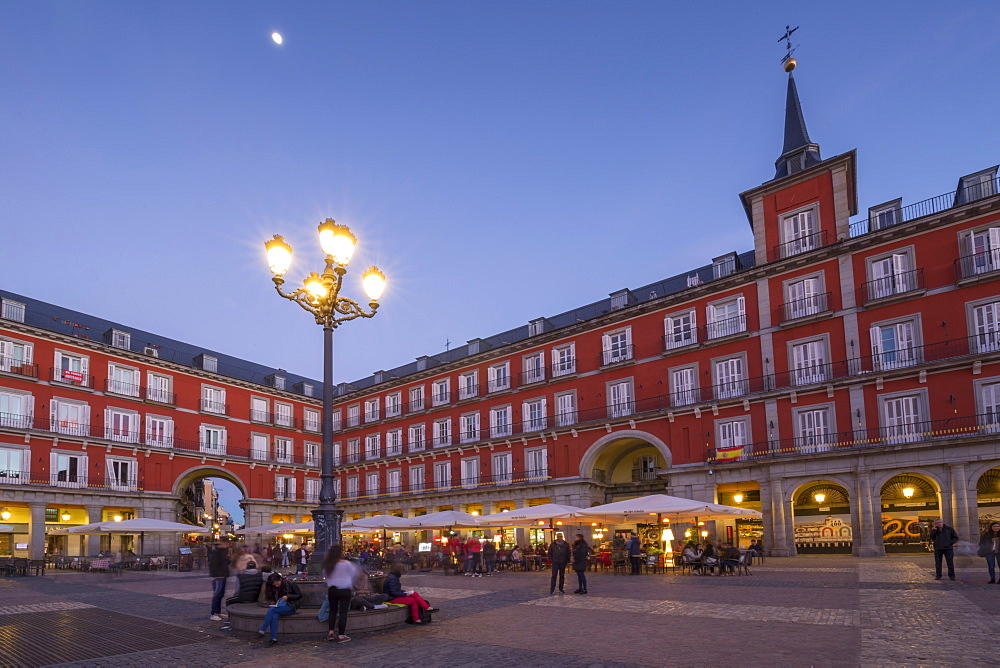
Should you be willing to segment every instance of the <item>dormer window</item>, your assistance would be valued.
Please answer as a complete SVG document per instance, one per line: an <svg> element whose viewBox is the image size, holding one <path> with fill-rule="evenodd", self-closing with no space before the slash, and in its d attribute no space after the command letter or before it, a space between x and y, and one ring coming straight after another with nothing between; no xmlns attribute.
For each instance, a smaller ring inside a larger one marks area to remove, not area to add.
<svg viewBox="0 0 1000 668"><path fill-rule="evenodd" d="M959 183L959 188L956 194L955 205L960 205L997 194L997 174L998 166L962 177Z"/></svg>
<svg viewBox="0 0 1000 668"><path fill-rule="evenodd" d="M717 279L727 276L734 273L739 269L737 255L734 251L713 259L713 277Z"/></svg>
<svg viewBox="0 0 1000 668"><path fill-rule="evenodd" d="M624 289L610 294L611 304L611 309L615 310L623 308L633 303L632 292L628 289Z"/></svg>
<svg viewBox="0 0 1000 668"><path fill-rule="evenodd" d="M0 300L0 318L23 323L25 320L25 312L26 308L25 304L4 298Z"/></svg>
<svg viewBox="0 0 1000 668"><path fill-rule="evenodd" d="M888 228L903 222L901 207L901 199L897 199L874 207L869 208L869 229L872 230Z"/></svg>
<svg viewBox="0 0 1000 668"><path fill-rule="evenodd" d="M196 365L203 370L211 372L217 372L218 365L218 361L216 357L208 354L203 353L196 358Z"/></svg>
<svg viewBox="0 0 1000 668"><path fill-rule="evenodd" d="M107 334L107 341L114 347L127 350L130 348L130 333L114 329L110 329Z"/></svg>
<svg viewBox="0 0 1000 668"><path fill-rule="evenodd" d="M286 390L286 377L280 374L272 374L266 378L269 385L278 390Z"/></svg>
<svg viewBox="0 0 1000 668"><path fill-rule="evenodd" d="M782 230L783 242L780 248L779 258L783 258L809 251L821 246L818 221L818 205L813 204L808 207L786 215L782 217Z"/></svg>

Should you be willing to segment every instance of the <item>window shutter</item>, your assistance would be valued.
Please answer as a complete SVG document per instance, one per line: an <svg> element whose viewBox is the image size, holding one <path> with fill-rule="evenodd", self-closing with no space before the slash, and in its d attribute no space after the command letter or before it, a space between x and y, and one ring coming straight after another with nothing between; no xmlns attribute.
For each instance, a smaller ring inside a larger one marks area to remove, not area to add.
<svg viewBox="0 0 1000 668"><path fill-rule="evenodd" d="M737 309L740 316L745 316L745 297L741 295L737 297Z"/></svg>
<svg viewBox="0 0 1000 668"><path fill-rule="evenodd" d="M708 305L706 308L706 321L708 325L714 324L715 320L715 307L712 305Z"/></svg>
<svg viewBox="0 0 1000 668"><path fill-rule="evenodd" d="M881 328L878 326L872 326L870 330L870 334L872 355L875 356L881 352Z"/></svg>
<svg viewBox="0 0 1000 668"><path fill-rule="evenodd" d="M994 270L1000 268L1000 227L991 227L989 230L990 260L991 266Z"/></svg>

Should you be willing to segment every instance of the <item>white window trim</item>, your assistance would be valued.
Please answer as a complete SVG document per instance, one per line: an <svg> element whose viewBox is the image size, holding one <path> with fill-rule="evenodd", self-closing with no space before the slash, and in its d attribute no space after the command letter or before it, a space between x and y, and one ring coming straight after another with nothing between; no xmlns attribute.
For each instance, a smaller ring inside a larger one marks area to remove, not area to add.
<svg viewBox="0 0 1000 668"><path fill-rule="evenodd" d="M226 388L203 384L201 387L201 411L216 414L226 414ZM220 399L210 399L207 395L213 392L218 392Z"/></svg>
<svg viewBox="0 0 1000 668"><path fill-rule="evenodd" d="M827 382L832 379L832 362L831 358L829 334L823 333L815 336L799 339L791 340L786 343L786 360L790 384L797 386L823 382ZM795 350L797 346L810 344L812 343L820 343L823 351L823 361L821 365L798 369L795 365Z"/></svg>
<svg viewBox="0 0 1000 668"><path fill-rule="evenodd" d="M490 438L505 438L513 435L513 425L512 427L513 416L512 405L508 404L507 405L492 407L490 410ZM500 425L493 415L502 414L505 418L504 424Z"/></svg>
<svg viewBox="0 0 1000 668"><path fill-rule="evenodd" d="M881 428L881 433L886 443L906 443L918 441L925 437L921 434L922 423L929 422L931 418L926 387L917 389L902 391L877 395L879 424ZM917 411L916 420L908 425L898 425L894 427L888 424L887 403L908 397L914 398Z"/></svg>
<svg viewBox="0 0 1000 668"><path fill-rule="evenodd" d="M144 424L144 439L145 444L152 447L165 448L173 448L174 421L172 417L149 414L146 414ZM164 434L161 441L157 441L152 438L152 433L150 420L162 421L164 424Z"/></svg>
<svg viewBox="0 0 1000 668"><path fill-rule="evenodd" d="M748 330L746 310L746 297L742 293L715 300L706 305L706 340L714 340L746 332ZM718 321L716 317L716 309L734 303L736 304L736 315Z"/></svg>
<svg viewBox="0 0 1000 668"><path fill-rule="evenodd" d="M612 419L626 417L635 413L635 404L636 400L634 388L634 379L630 377L617 379L605 382L605 395L608 417ZM628 398L623 401L612 402L612 387L624 385L628 387Z"/></svg>
<svg viewBox="0 0 1000 668"><path fill-rule="evenodd" d="M142 430L142 422L140 413L138 411L109 406L105 408L104 421L104 439L111 440L122 443L132 444L139 443ZM113 415L128 416L131 427L126 435L116 434L113 424Z"/></svg>
<svg viewBox="0 0 1000 668"><path fill-rule="evenodd" d="M465 372L459 375L459 381L458 396L459 400L471 399L478 396L478 371L474 370L469 372ZM471 384L467 383L471 379Z"/></svg>
<svg viewBox="0 0 1000 668"><path fill-rule="evenodd" d="M782 212L779 216L779 233L781 240L781 248L780 259L818 248L821 244L820 233L822 227L821 223L819 202L818 201L803 206L791 211ZM803 214L809 214L810 231L806 234L792 234L789 225L792 219L799 217Z"/></svg>
<svg viewBox="0 0 1000 668"><path fill-rule="evenodd" d="M531 481L544 480L548 478L548 448L544 447L527 448L524 452L525 473L524 478ZM528 462L535 457L533 456L541 454L542 468L530 467Z"/></svg>
<svg viewBox="0 0 1000 668"><path fill-rule="evenodd" d="M821 270L808 274L802 275L783 281L782 286L784 304L783 305L782 320L792 320L830 311L831 304L824 304L826 292L825 279L825 272ZM817 289L811 294L793 298L792 286L812 280L817 281Z"/></svg>
<svg viewBox="0 0 1000 668"><path fill-rule="evenodd" d="M105 484L111 489L122 491L136 491L138 488L138 460L135 458L116 456L107 456L105 459ZM129 464L129 473L128 480L121 482L112 474L114 461Z"/></svg>
<svg viewBox="0 0 1000 668"><path fill-rule="evenodd" d="M576 390L571 390L562 392L555 393L553 407L555 424L559 427L570 426L577 423L578 413L578 403ZM560 411L560 399L564 397L570 397L572 400L572 410L568 411Z"/></svg>
<svg viewBox="0 0 1000 668"><path fill-rule="evenodd" d="M575 351L575 342L571 342L553 347L551 354L551 374L553 378L576 374L577 361ZM565 351L569 351L568 360L562 361L559 354Z"/></svg>
<svg viewBox="0 0 1000 668"><path fill-rule="evenodd" d="M746 396L749 392L749 378L748 357L745 351L711 359L711 367L714 398L721 400L732 399ZM741 375L738 379L723 380L720 376L720 365L733 360L740 360Z"/></svg>
<svg viewBox="0 0 1000 668"><path fill-rule="evenodd" d="M321 444L316 442L306 441L304 444L303 456L304 454L304 463L306 466L317 467L321 466L322 456L322 451Z"/></svg>
<svg viewBox="0 0 1000 668"><path fill-rule="evenodd" d="M398 391L386 395L385 400L385 415L387 418L392 417L396 417L400 415L402 411L402 393Z"/></svg>
<svg viewBox="0 0 1000 668"><path fill-rule="evenodd" d="M12 388L0 387L0 395L6 395L10 397L18 397L23 403L23 408L22 412L17 414L9 412L5 413L0 413L0 426L21 429L31 429L34 423L34 397L32 393L28 391L17 390Z"/></svg>
<svg viewBox="0 0 1000 668"><path fill-rule="evenodd" d="M902 316L884 321L874 322L869 325L869 338L872 369L876 371L889 370L914 366L920 363L923 349L922 321L919 313ZM905 323L912 323L912 345L906 348L897 348L893 351L886 352L882 350L881 330L886 328L893 327ZM876 344L876 328L879 328L878 341ZM892 360L888 357L892 355Z"/></svg>
<svg viewBox="0 0 1000 668"><path fill-rule="evenodd" d="M634 359L633 341L631 331L631 326L626 326L602 333L602 365L607 365L619 363ZM612 338L620 335L625 334L625 341L624 348L620 347L613 347L612 342Z"/></svg>
<svg viewBox="0 0 1000 668"><path fill-rule="evenodd" d="M508 360L501 363L490 365L488 373L488 386L487 391L490 393L504 391L511 388L511 380L510 361ZM502 382L496 380L496 369L504 369L504 377Z"/></svg>
<svg viewBox="0 0 1000 668"><path fill-rule="evenodd" d="M25 484L29 483L28 467L30 462L31 452L30 448L8 443L1 443L0 450L20 453L18 469L6 468L6 474L0 476L0 483L5 484Z"/></svg>
<svg viewBox="0 0 1000 668"><path fill-rule="evenodd" d="M797 451L801 453L818 453L832 450L838 436L836 409L835 401L794 407L792 411L792 425ZM808 437L802 435L800 416L815 411L824 411L827 415L827 423L828 431L826 436L822 437L816 436ZM807 443L807 439L813 441Z"/></svg>
<svg viewBox="0 0 1000 668"><path fill-rule="evenodd" d="M51 485L61 487L76 488L85 487L87 484L88 462L88 456L84 453L77 451L53 450L50 453L50 481ZM58 456L78 457L76 481L62 481L58 480Z"/></svg>
<svg viewBox="0 0 1000 668"><path fill-rule="evenodd" d="M697 319L697 309L692 307L669 314L664 317L664 332L665 350L674 350L697 344L699 341ZM682 336L676 336L673 327L675 321L686 317L690 318L690 328L681 330Z"/></svg>
<svg viewBox="0 0 1000 668"><path fill-rule="evenodd" d="M522 356L522 384L531 384L541 382L546 379L545 356L544 351L536 351ZM534 361L535 365L531 365Z"/></svg>
<svg viewBox="0 0 1000 668"><path fill-rule="evenodd" d="M916 250L914 244L870 256L865 258L867 289L867 294L863 295L869 301L887 298L912 292L918 289L917 278ZM899 256L905 256L906 268L899 267L901 271L896 271L896 261L893 260L893 274L886 276L876 277L874 270L875 264Z"/></svg>
<svg viewBox="0 0 1000 668"><path fill-rule="evenodd" d="M700 403L701 399L701 377L699 374L699 363L693 363L675 366L668 369L667 374L668 386L670 394L670 404L676 406L685 406ZM674 373L689 369L693 372L692 373L694 383L692 387L680 388L676 386Z"/></svg>
<svg viewBox="0 0 1000 668"><path fill-rule="evenodd" d="M523 433L542 431L548 427L548 411L547 400L545 396L526 399L522 402L521 413L522 420L521 424ZM533 422L529 417L531 407L541 405L541 418Z"/></svg>
<svg viewBox="0 0 1000 668"><path fill-rule="evenodd" d="M714 443L717 451L723 450L727 451L727 458L738 458L748 454L747 450L754 442L752 430L752 422L750 416L743 415L736 417L727 417L714 420ZM741 444L734 443L737 439L733 439L733 443L726 444L724 440L726 426L732 424L742 424ZM735 455L730 457L729 453Z"/></svg>
<svg viewBox="0 0 1000 668"><path fill-rule="evenodd" d="M202 423L199 427L199 451L207 454L226 455L228 434L225 426ZM208 447L208 443L206 438L207 430L215 430L220 432L220 440L218 449L212 449Z"/></svg>

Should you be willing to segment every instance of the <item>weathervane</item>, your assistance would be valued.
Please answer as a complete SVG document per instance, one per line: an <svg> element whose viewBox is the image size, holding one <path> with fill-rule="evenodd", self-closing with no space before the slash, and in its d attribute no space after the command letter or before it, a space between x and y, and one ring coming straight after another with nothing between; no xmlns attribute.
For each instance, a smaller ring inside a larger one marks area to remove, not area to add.
<svg viewBox="0 0 1000 668"><path fill-rule="evenodd" d="M779 38L778 42L785 41L785 45L787 52L785 56L781 58L785 71L790 73L796 66L797 62L792 56L798 46L793 47L789 37L800 27L792 28L788 25L786 25L786 31L783 36Z"/></svg>

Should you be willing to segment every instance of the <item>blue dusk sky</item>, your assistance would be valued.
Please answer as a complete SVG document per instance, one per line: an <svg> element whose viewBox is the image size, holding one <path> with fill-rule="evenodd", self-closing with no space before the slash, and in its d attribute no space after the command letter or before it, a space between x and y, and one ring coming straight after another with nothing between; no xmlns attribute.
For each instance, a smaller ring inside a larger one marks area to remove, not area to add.
<svg viewBox="0 0 1000 668"><path fill-rule="evenodd" d="M496 333L706 264L717 254L752 249L752 234L737 194L772 178L781 147L786 78L780 66L784 25L799 26L796 78L809 132L826 158L857 147L860 218L870 206L901 196L906 204L951 191L960 176L1000 163L996 63L1000 62L1000 4L992 0L959 2L715 3L550 1L456 2L2 2L0 9L0 285L5 289L305 376L321 377L321 330L304 311L273 294L262 241L282 233L297 251L288 283L322 267L315 226L327 216L350 226L360 240L343 293L361 299L360 273L375 263L389 276L381 310L374 319L347 323L336 335L336 379L346 382Z"/></svg>

